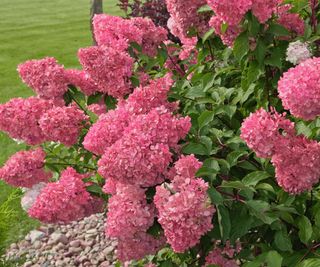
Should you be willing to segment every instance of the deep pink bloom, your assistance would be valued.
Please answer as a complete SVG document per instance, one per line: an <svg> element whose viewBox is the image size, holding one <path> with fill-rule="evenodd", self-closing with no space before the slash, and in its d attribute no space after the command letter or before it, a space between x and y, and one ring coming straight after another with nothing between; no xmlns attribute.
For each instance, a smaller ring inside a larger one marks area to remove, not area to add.
<svg viewBox="0 0 320 267"><path fill-rule="evenodd" d="M281 98L284 108L290 110L291 114L297 117L307 120L311 120L316 118L320 113L320 58L312 58L304 61L295 67L288 70L278 82L278 87L279 97Z"/></svg>
<svg viewBox="0 0 320 267"><path fill-rule="evenodd" d="M155 216L155 208L153 204L148 204L146 199L145 190L135 186L121 185L117 185L117 193L110 198L108 202L108 210L106 222L106 232L107 236L112 237L125 239L126 238L130 239L137 233L141 232L145 232L153 225Z"/></svg>
<svg viewBox="0 0 320 267"><path fill-rule="evenodd" d="M132 75L133 67L133 59L125 52L118 51L112 47L100 46L101 47L95 46L87 48L83 48L79 50L78 55L80 62L84 69L90 76L93 81L98 85L98 91L109 94L114 97L121 98L128 94L131 90L131 83L129 79Z"/></svg>
<svg viewBox="0 0 320 267"><path fill-rule="evenodd" d="M277 7L277 12L278 18L277 22L286 28L290 31L295 33L299 35L303 35L304 33L305 28L303 19L299 17L299 14L290 13L289 10L293 7L289 4L288 4Z"/></svg>
<svg viewBox="0 0 320 267"><path fill-rule="evenodd" d="M270 157L275 154L277 150L281 147L285 139L295 135L294 124L289 120L284 117L284 115L278 114L275 110L270 113L261 108L257 111L244 120L242 124L240 137L245 141L250 149L254 150L258 157L266 158Z"/></svg>
<svg viewBox="0 0 320 267"><path fill-rule="evenodd" d="M104 154L98 163L99 169L99 173L106 179L111 178L123 183L137 184L145 186L151 186L163 181L162 175L166 170L171 160L172 155L169 148L176 148L179 140L185 137L190 128L190 118L180 118L174 117L164 106L151 111L147 114L140 115L135 118L124 131L126 134L114 144L110 147L106 149Z"/></svg>
<svg viewBox="0 0 320 267"><path fill-rule="evenodd" d="M123 262L131 260L139 260L143 258L148 255L152 255L156 253L165 245L165 241L163 237L157 239L146 233L142 232L137 234L133 237L129 239L127 238L118 240L117 255L118 259Z"/></svg>
<svg viewBox="0 0 320 267"><path fill-rule="evenodd" d="M212 229L212 217L215 211L214 207L211 204L207 194L208 184L199 178L191 177L184 177L185 179L178 175L173 181L174 184L178 178L177 186L175 186L170 189L170 185L161 186L157 186L156 190L156 194L154 198L154 202L159 213L158 220L164 230L167 241L171 246L175 252L183 252L199 243L202 235Z"/></svg>
<svg viewBox="0 0 320 267"><path fill-rule="evenodd" d="M87 134L84 139L83 144L86 149L96 154L101 155L103 154L105 150L122 137L122 134L125 128L128 124L130 119L130 113L124 109L120 107L115 110L111 110L107 113L100 116L97 122L93 124L93 125L89 130Z"/></svg>
<svg viewBox="0 0 320 267"><path fill-rule="evenodd" d="M238 267L239 265L232 259L230 259L224 255L223 250L220 248L216 248L210 252L206 258L206 262L205 266L209 266L213 265L221 267Z"/></svg>
<svg viewBox="0 0 320 267"><path fill-rule="evenodd" d="M76 143L82 128L83 128L84 124L88 119L88 116L85 115L84 112L74 105L69 106L52 108L42 115L39 121L40 128L41 128L47 140L58 142L60 142L68 146L72 146Z"/></svg>
<svg viewBox="0 0 320 267"><path fill-rule="evenodd" d="M34 149L36 150L22 151L18 152L13 155L9 159L1 169L0 167L0 178L9 184L16 187L24 187L31 188L32 186L41 182L47 182L52 177L52 173L45 171L44 167L45 157L46 156L44 152L41 148Z"/></svg>
<svg viewBox="0 0 320 267"><path fill-rule="evenodd" d="M18 66L18 71L24 83L25 83L29 86L42 98L48 99L61 98L68 89L67 85L68 83L67 79L65 75L64 67L58 64L55 58L49 57L39 60L34 60L28 61Z"/></svg>
<svg viewBox="0 0 320 267"><path fill-rule="evenodd" d="M216 34L219 35L219 36L225 45L232 47L235 40L241 32L241 29L239 25L229 25L227 26L227 30L224 32L222 31L223 19L217 16L213 16L210 20L209 23L210 27L211 27L214 29Z"/></svg>
<svg viewBox="0 0 320 267"><path fill-rule="evenodd" d="M31 97L26 99L20 98L16 98L12 99L8 102L0 105L0 130L7 132L11 137L17 139L25 141L27 144L32 145L43 143L46 139L44 134L40 127L38 122L42 114L43 114L54 106L51 101L45 100L35 97Z"/></svg>
<svg viewBox="0 0 320 267"><path fill-rule="evenodd" d="M131 42L135 42L141 46L144 53L150 56L155 56L157 52L157 49L160 44L167 39L167 32L164 28L155 26L151 19L147 18L139 18L125 19L118 17L103 14L101 15L95 15L93 23L94 27L94 31L96 40L99 45L103 45L114 48L118 51L125 51L128 47Z"/></svg>
<svg viewBox="0 0 320 267"><path fill-rule="evenodd" d="M275 167L277 182L284 190L292 194L298 194L312 189L312 186L319 182L320 172L320 144L314 140L309 140L302 136L294 137L287 141L286 145L272 157L272 162Z"/></svg>
<svg viewBox="0 0 320 267"><path fill-rule="evenodd" d="M180 38L184 36L187 37L190 30L194 29L200 34L205 33L208 29L208 17L198 13L198 9L206 4L206 0L166 0L167 8L169 12L171 17L168 22L168 27L174 35Z"/></svg>
<svg viewBox="0 0 320 267"><path fill-rule="evenodd" d="M88 110L89 110L94 113L98 116L100 116L107 113L107 108L105 103L103 102L105 101L102 101L98 103L91 104L87 106Z"/></svg>
<svg viewBox="0 0 320 267"><path fill-rule="evenodd" d="M224 0L207 0L208 4L213 10L216 16L218 16L222 21L226 22L229 26L233 26L238 25L243 18L247 11L251 9L253 0L240 0L236 1Z"/></svg>
<svg viewBox="0 0 320 267"><path fill-rule="evenodd" d="M267 0L269 1L261 0L252 0L252 12L258 19L260 23L264 23L269 19L271 18L278 5L283 1L281 0Z"/></svg>
<svg viewBox="0 0 320 267"><path fill-rule="evenodd" d="M65 74L68 80L68 83L74 86L79 88L84 94L89 96L97 92L98 90L98 86L91 78L89 74L82 70L72 69L67 69L69 70L65 70Z"/></svg>
<svg viewBox="0 0 320 267"><path fill-rule="evenodd" d="M63 171L59 181L47 184L47 186L42 189L35 202L28 212L31 217L36 218L45 223L66 223L83 218L97 212L101 211L103 207L103 202L100 198L92 197L86 190L86 184L81 180L87 177L87 175L83 175L76 172L73 168L70 167Z"/></svg>

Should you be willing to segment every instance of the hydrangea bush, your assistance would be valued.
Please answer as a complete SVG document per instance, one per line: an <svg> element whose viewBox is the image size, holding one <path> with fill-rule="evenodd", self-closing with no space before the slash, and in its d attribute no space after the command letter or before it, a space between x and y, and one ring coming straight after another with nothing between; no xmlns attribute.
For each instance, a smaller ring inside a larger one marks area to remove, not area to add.
<svg viewBox="0 0 320 267"><path fill-rule="evenodd" d="M222 267L289 266L320 266L320 119L320 74L318 8L318 1L244 0L239 1L205 0L166 0L165 12L169 12L167 28L157 25L149 18L122 18L102 14L94 16L93 25L97 45L79 50L78 56L82 69L66 69L53 58L27 61L17 67L21 78L37 95L25 99L17 98L0 105L0 129L16 140L28 144L28 149L14 154L0 170L0 177L10 185L27 188L21 203L30 216L46 223L67 223L98 212L106 212L105 234L118 240L117 257L120 265L143 266L218 266ZM177 37L178 42L172 42L171 34Z"/></svg>

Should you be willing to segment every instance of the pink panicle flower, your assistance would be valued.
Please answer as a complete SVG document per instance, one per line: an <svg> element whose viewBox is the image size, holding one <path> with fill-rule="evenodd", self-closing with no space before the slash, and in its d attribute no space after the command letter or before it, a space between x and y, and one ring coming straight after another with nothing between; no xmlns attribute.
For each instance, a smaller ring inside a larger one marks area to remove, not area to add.
<svg viewBox="0 0 320 267"><path fill-rule="evenodd" d="M269 19L271 18L278 5L283 1L281 0L267 0L269 1L261 0L253 0L252 3L252 13L256 16L260 23L264 23Z"/></svg>
<svg viewBox="0 0 320 267"><path fill-rule="evenodd" d="M117 193L117 185L120 184L116 182L118 181L108 178L110 179L106 179L105 184L103 187L103 191L104 193L113 195Z"/></svg>
<svg viewBox="0 0 320 267"><path fill-rule="evenodd" d="M316 118L320 113L320 58L312 58L304 61L300 64L295 67L288 70L278 82L278 91L284 107L290 111L292 115L307 120L311 120Z"/></svg>
<svg viewBox="0 0 320 267"><path fill-rule="evenodd" d="M208 4L219 18L230 26L231 25L233 26L238 25L243 18L247 11L251 9L253 0L240 0L236 1L224 0L207 0Z"/></svg>
<svg viewBox="0 0 320 267"><path fill-rule="evenodd" d="M254 150L258 157L266 158L270 157L275 154L278 149L282 147L281 145L286 138L290 137L295 135L294 123L287 119L282 115L278 113L274 110L270 113L261 108L257 111L244 120L242 124L240 137L245 141L250 149Z"/></svg>
<svg viewBox="0 0 320 267"><path fill-rule="evenodd" d="M0 130L7 132L11 137L17 139L25 141L28 145L35 145L43 143L46 139L44 134L41 129L38 122L42 114L54 106L51 101L45 100L35 97L31 97L26 99L20 98L16 98L12 99L8 102L0 105Z"/></svg>
<svg viewBox="0 0 320 267"><path fill-rule="evenodd" d="M131 92L131 84L129 79L132 75L133 65L133 59L125 52L118 51L111 47L101 46L92 47L80 49L78 54L80 62L86 72L89 74L93 81L97 83L98 87L98 91L105 93L117 98L122 98Z"/></svg>
<svg viewBox="0 0 320 267"><path fill-rule="evenodd" d="M167 39L167 32L163 27L158 27L153 23L151 19L147 18L139 18L125 19L118 17L103 14L101 15L95 15L93 22L94 28L95 37L99 45L104 45L110 47L114 47L118 51L125 51L128 47L130 42L134 42L139 44L142 48L143 52L150 56L155 56L157 52L157 48L161 43Z"/></svg>
<svg viewBox="0 0 320 267"><path fill-rule="evenodd" d="M179 118L172 116L174 115L163 107L160 107L145 115L140 115L135 118L124 131L126 134L114 144L105 150L105 153L98 163L99 169L99 173L106 179L111 178L123 183L137 184L145 186L152 186L163 181L163 174L171 161L171 155L170 148L176 148L178 141L186 135L190 128L190 118Z"/></svg>
<svg viewBox="0 0 320 267"><path fill-rule="evenodd" d="M117 256L118 259L123 262L131 260L139 260L143 258L148 255L152 255L156 253L165 245L165 239L162 237L158 238L158 239L144 232L140 232L135 235L132 238L118 239Z"/></svg>
<svg viewBox="0 0 320 267"><path fill-rule="evenodd" d="M289 139L286 146L272 157L272 162L275 167L276 177L279 185L287 192L293 194L298 194L308 190L311 190L313 185L319 182L320 172L320 145L318 142L309 140L302 136L299 136Z"/></svg>
<svg viewBox="0 0 320 267"><path fill-rule="evenodd" d="M278 16L278 23L282 25L287 29L292 32L297 34L298 35L303 35L304 33L305 28L303 19L299 17L299 14L295 14L289 12L292 7L290 4L286 4L278 7L276 12Z"/></svg>
<svg viewBox="0 0 320 267"><path fill-rule="evenodd" d="M70 167L63 171L59 181L53 183L49 183L46 187L42 189L35 202L28 212L31 217L36 218L45 223L66 223L83 218L97 212L101 211L103 205L103 201L90 195L86 190L86 184L81 180L87 177L87 175L83 175L76 172L73 168Z"/></svg>
<svg viewBox="0 0 320 267"><path fill-rule="evenodd" d="M36 150L22 151L18 152L9 158L9 159L1 169L0 167L0 178L9 184L16 187L24 187L31 188L32 186L41 182L47 182L52 176L52 172L46 172L44 168L45 156L46 156L44 152L41 148L34 149Z"/></svg>
<svg viewBox="0 0 320 267"><path fill-rule="evenodd" d="M153 186L163 181L165 179L161 175L166 169L170 163L172 155L169 149L168 145L160 144L152 144L148 135L135 136L134 138L126 135L125 138L120 139L110 147L106 149L104 154L98 163L98 172L106 179L112 179L125 184L134 184L144 186Z"/></svg>
<svg viewBox="0 0 320 267"><path fill-rule="evenodd" d="M156 194L154 198L154 202L159 213L158 220L164 230L167 241L171 246L175 252L181 253L199 243L201 236L213 228L212 217L215 211L214 207L211 205L207 194L208 184L201 179L192 178L186 177L184 184L180 176L179 186L178 191L174 192L173 189L166 189L171 185L165 186L157 186L156 190Z"/></svg>
<svg viewBox="0 0 320 267"><path fill-rule="evenodd" d="M228 46L232 47L235 40L241 32L241 29L239 25L228 25L226 32L223 33L221 29L224 22L223 21L220 17L216 16L214 16L210 19L209 23L210 27L212 27L215 31L216 34L219 35L223 43Z"/></svg>
<svg viewBox="0 0 320 267"><path fill-rule="evenodd" d="M98 91L98 87L96 83L91 79L89 74L82 70L72 69L67 69L69 70L65 70L66 76L68 80L68 83L74 85L74 86L79 88L84 94L89 96L96 93Z"/></svg>
<svg viewBox="0 0 320 267"><path fill-rule="evenodd" d="M192 178L190 177L195 177L197 171L202 167L202 163L193 155L190 155L186 156L182 155L178 161L176 161L174 167L176 174L182 176Z"/></svg>
<svg viewBox="0 0 320 267"><path fill-rule="evenodd" d="M100 116L97 122L93 124L93 125L89 130L87 134L84 139L83 144L86 149L96 154L101 155L103 154L105 150L122 137L122 133L129 123L130 115L125 109L120 107L115 110L111 110L107 113Z"/></svg>
<svg viewBox="0 0 320 267"><path fill-rule="evenodd" d="M53 108L49 110L40 117L39 123L40 127L45 135L47 140L64 143L67 146L71 146L76 143L84 123L88 120L88 116L84 115L86 114L76 106L72 105L73 106L57 107Z"/></svg>
<svg viewBox="0 0 320 267"><path fill-rule="evenodd" d="M205 33L208 29L208 18L198 13L198 9L206 4L206 0L166 0L167 8L169 12L171 17L168 23L168 27L172 32L176 36L180 38L183 36L187 37L189 32L193 27L196 31L201 34Z"/></svg>
<svg viewBox="0 0 320 267"><path fill-rule="evenodd" d="M107 113L106 105L105 105L104 101L102 102L96 103L88 105L87 109L94 113L98 116L100 116Z"/></svg>
<svg viewBox="0 0 320 267"><path fill-rule="evenodd" d="M68 82L65 73L64 67L58 64L55 58L49 57L39 60L35 60L27 61L23 63L18 66L18 71L23 82L32 88L41 98L48 99L61 98L68 89Z"/></svg>
<svg viewBox="0 0 320 267"><path fill-rule="evenodd" d="M172 79L170 74L165 75L167 76L150 81L149 85L145 86L141 86L135 89L133 93L129 96L125 104L125 108L132 114L144 114L150 112L154 108L164 105L171 110L175 110L177 107L177 103L168 103L167 99L170 89L174 82Z"/></svg>
<svg viewBox="0 0 320 267"><path fill-rule="evenodd" d="M153 225L155 216L155 208L152 204L148 204L146 199L145 190L135 186L123 186L118 185L117 188L117 193L110 198L108 204L108 210L106 222L106 235L110 237L120 238L124 239L128 239L132 238L135 234L141 232L145 232Z"/></svg>

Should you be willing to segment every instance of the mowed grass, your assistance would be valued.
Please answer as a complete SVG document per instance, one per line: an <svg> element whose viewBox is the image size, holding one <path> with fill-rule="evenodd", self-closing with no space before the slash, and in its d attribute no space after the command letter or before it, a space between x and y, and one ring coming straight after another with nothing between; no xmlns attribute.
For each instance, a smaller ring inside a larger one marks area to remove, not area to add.
<svg viewBox="0 0 320 267"><path fill-rule="evenodd" d="M16 70L18 64L30 59L39 59L48 56L54 57L67 68L73 68L80 67L76 56L77 52L80 47L91 46L92 40L89 22L90 0L16 0L1 0L0 11L1 20L0 21L0 103L6 102L10 99L16 97L26 97L33 94L31 90L21 82ZM13 208L18 212L18 218L12 225L6 245L16 240L38 224L27 216L21 209L19 199L13 203ZM4 133L0 133L0 166L4 163L6 159L16 151L24 148L24 145L19 145L7 137ZM104 12L116 15L122 14L116 4L117 0L104 0ZM12 192L12 188L0 182L0 205L8 196Z"/></svg>

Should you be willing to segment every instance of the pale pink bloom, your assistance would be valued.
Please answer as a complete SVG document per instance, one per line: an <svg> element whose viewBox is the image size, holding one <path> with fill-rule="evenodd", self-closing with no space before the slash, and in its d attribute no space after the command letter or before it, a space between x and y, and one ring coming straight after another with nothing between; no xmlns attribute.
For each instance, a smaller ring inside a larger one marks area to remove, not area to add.
<svg viewBox="0 0 320 267"><path fill-rule="evenodd" d="M23 81L25 83L35 91L41 98L50 99L61 98L68 89L68 81L65 74L64 67L58 64L55 58L49 57L39 60L31 60L21 64L18 66L18 70L19 74Z"/></svg>
<svg viewBox="0 0 320 267"><path fill-rule="evenodd" d="M18 152L11 156L2 168L0 168L0 178L9 184L13 186L20 187L24 187L31 188L32 186L41 182L47 182L52 177L52 173L45 171L44 167L46 154L44 152L41 148L34 149L36 150L22 151Z"/></svg>
<svg viewBox="0 0 320 267"><path fill-rule="evenodd" d="M20 98L16 98L12 99L8 102L0 105L0 130L7 132L12 138L25 141L27 144L32 145L40 144L46 141L45 135L39 125L40 116L53 107L53 103L51 101L42 99L35 97L31 97L26 99Z"/></svg>

